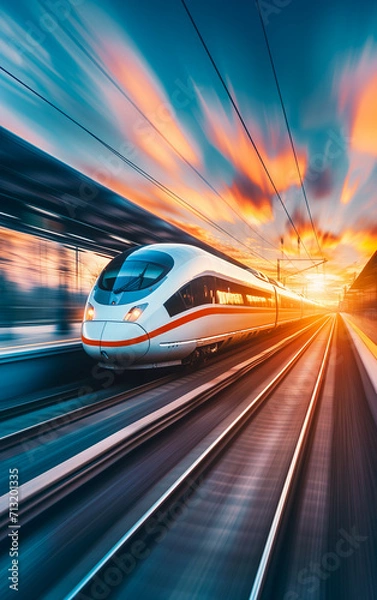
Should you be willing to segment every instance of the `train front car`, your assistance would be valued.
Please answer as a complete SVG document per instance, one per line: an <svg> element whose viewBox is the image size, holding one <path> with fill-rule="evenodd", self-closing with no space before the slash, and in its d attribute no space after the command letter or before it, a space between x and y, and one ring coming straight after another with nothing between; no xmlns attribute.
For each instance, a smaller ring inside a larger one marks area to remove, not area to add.
<svg viewBox="0 0 377 600"><path fill-rule="evenodd" d="M101 273L88 298L85 310L82 328L82 340L85 351L104 366L108 368L119 366L128 367L141 361L150 349L150 337L148 332L154 319L158 323L158 313L164 311L156 298L156 291L167 282L167 278L174 266L174 260L170 254L152 246L129 250L119 255L111 261Z"/></svg>
<svg viewBox="0 0 377 600"><path fill-rule="evenodd" d="M214 352L226 343L238 341L261 329L273 328L276 324L276 296L274 288L270 283L260 280L250 273L195 247L176 244L157 244L123 253L110 262L100 276L90 295L87 303L82 331L82 340L86 351L104 366L110 368L121 365L127 368L138 368L177 364Z"/></svg>

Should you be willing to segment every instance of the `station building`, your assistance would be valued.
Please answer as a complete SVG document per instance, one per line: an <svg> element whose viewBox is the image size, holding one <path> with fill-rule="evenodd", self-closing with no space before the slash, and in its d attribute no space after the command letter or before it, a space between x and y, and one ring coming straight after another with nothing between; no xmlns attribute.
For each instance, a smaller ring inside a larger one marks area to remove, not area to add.
<svg viewBox="0 0 377 600"><path fill-rule="evenodd" d="M358 314L377 320L377 251L376 251L346 293L344 299L342 309L345 313Z"/></svg>

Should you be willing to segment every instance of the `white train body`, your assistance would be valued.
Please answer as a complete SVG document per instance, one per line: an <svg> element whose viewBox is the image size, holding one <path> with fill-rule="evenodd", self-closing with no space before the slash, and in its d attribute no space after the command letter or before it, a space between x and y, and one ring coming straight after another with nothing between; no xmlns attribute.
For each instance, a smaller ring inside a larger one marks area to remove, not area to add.
<svg viewBox="0 0 377 600"><path fill-rule="evenodd" d="M214 352L223 345L245 339L263 329L272 329L284 322L296 320L322 311L320 306L262 278L245 269L236 266L195 247L177 244L153 244L128 251L114 258L102 272L88 298L82 329L82 340L85 351L105 367L144 368L180 364L202 354Z"/></svg>

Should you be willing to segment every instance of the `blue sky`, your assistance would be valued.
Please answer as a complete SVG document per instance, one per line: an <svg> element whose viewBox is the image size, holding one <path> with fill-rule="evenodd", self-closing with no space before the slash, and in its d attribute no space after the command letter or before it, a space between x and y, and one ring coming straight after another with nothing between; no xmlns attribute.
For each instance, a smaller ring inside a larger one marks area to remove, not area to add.
<svg viewBox="0 0 377 600"><path fill-rule="evenodd" d="M377 155L377 40L377 3L369 1L260 0L260 6L319 244L318 248L303 195L256 6L252 1L187 0L187 4L279 193L280 202L180 1L129 0L102 2L83 0L3 1L0 26L0 66L37 91L111 147L115 154L6 74L0 73L2 107L0 124L39 147L169 221L242 260L273 275L283 239L285 258L326 257L325 280L321 268L290 278L288 283L317 291L339 294L377 247L376 159ZM119 153L166 188L155 185L120 159ZM284 263L290 273L311 263ZM302 241L299 255L297 231ZM281 200L296 228L292 227Z"/></svg>

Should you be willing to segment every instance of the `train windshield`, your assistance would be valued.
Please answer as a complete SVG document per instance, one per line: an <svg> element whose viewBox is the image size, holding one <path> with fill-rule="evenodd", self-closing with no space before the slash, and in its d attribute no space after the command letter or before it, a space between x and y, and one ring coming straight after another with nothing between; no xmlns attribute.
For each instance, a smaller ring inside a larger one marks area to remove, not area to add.
<svg viewBox="0 0 377 600"><path fill-rule="evenodd" d="M170 270L173 265L173 259L168 255L162 252L156 251L144 251L146 252L128 253L124 253L118 256L110 262L101 274L98 284L101 289L107 291L111 291L116 294L123 292L132 292L148 288L160 281Z"/></svg>

